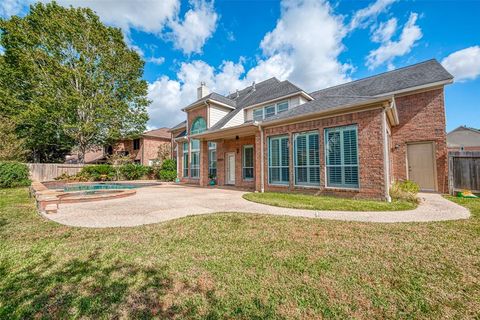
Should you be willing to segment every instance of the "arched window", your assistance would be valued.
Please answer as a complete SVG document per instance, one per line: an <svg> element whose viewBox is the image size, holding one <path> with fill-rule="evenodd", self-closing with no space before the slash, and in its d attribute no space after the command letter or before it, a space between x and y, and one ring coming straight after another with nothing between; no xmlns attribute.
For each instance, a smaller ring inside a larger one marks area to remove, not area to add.
<svg viewBox="0 0 480 320"><path fill-rule="evenodd" d="M201 117L197 117L194 121L191 127L191 134L197 134L203 132L207 129L207 127L205 119Z"/></svg>

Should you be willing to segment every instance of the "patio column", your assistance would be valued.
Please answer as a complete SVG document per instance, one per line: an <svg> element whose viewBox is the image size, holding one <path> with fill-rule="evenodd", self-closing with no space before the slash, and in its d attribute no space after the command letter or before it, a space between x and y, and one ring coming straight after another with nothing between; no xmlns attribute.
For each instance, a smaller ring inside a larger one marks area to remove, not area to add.
<svg viewBox="0 0 480 320"><path fill-rule="evenodd" d="M200 182L199 180L200 186L208 186L209 180L208 175L209 171L208 164L208 141L202 141L204 140L200 141Z"/></svg>
<svg viewBox="0 0 480 320"><path fill-rule="evenodd" d="M261 143L262 145L261 135L260 131L257 131L255 135L255 143L254 150L255 152L254 163L255 191L260 192L261 192Z"/></svg>

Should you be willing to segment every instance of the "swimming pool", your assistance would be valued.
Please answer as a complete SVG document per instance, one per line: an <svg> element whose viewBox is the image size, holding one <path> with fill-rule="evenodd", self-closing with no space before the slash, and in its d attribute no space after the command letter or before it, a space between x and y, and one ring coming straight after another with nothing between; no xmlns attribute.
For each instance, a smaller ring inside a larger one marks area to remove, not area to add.
<svg viewBox="0 0 480 320"><path fill-rule="evenodd" d="M107 183L99 183L77 184L69 184L64 186L62 191L66 192L91 191L106 190L119 190L132 189L150 186L158 185L158 183L119 183L109 182Z"/></svg>

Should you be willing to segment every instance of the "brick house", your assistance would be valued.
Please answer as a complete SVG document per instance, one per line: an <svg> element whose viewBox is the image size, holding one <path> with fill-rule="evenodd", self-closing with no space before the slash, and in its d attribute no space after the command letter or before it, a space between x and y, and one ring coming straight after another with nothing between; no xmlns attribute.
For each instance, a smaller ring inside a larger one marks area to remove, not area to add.
<svg viewBox="0 0 480 320"><path fill-rule="evenodd" d="M172 145L171 134L168 128L161 128L144 132L141 136L135 139L125 139L119 141L113 145L102 148L93 149L85 154L85 164L104 163L109 159L107 158L114 153L128 156L136 163L144 165L151 165L157 160L159 148L167 148L171 153Z"/></svg>
<svg viewBox="0 0 480 320"><path fill-rule="evenodd" d="M204 83L198 88L197 100L182 109L186 114L186 120L171 129L176 154L179 178L182 182L206 186L214 176L218 185L227 185L259 191L311 192L318 194L331 194L357 198L389 199L389 187L394 180L410 179L416 181L423 190L447 192L447 151L445 125L444 86L453 82L453 77L435 60L429 60L418 64L336 86L308 93L290 82L272 78L252 85L227 96L209 92Z"/></svg>

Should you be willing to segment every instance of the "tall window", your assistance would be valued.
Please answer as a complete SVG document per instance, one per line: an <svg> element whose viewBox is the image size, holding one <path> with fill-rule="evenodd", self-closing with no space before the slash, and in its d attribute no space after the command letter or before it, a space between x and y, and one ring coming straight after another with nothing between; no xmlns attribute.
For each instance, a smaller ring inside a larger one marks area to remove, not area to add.
<svg viewBox="0 0 480 320"><path fill-rule="evenodd" d="M191 165L190 163L191 177L194 178L199 178L200 170L200 140L194 139L192 139L191 142Z"/></svg>
<svg viewBox="0 0 480 320"><path fill-rule="evenodd" d="M358 157L357 125L348 126L326 129L325 130L325 147L327 174L327 186L332 187L355 188L359 188Z"/></svg>
<svg viewBox="0 0 480 320"><path fill-rule="evenodd" d="M192 124L190 134L197 134L202 132L206 130L207 128L206 122L204 118L200 117L197 117Z"/></svg>
<svg viewBox="0 0 480 320"><path fill-rule="evenodd" d="M243 179L246 180L252 180L254 177L254 150L253 145L247 145L243 146L243 158L242 163Z"/></svg>
<svg viewBox="0 0 480 320"><path fill-rule="evenodd" d="M288 136L281 136L279 137L270 137L268 146L269 146L268 162L269 170L269 184L289 184L289 151Z"/></svg>
<svg viewBox="0 0 480 320"><path fill-rule="evenodd" d="M189 156L188 149L188 143L184 141L182 150L183 152L183 177L188 177L189 174L188 171Z"/></svg>
<svg viewBox="0 0 480 320"><path fill-rule="evenodd" d="M320 174L319 151L319 136L318 132L309 132L307 133L302 133L294 135L294 151L295 185L318 186L320 183Z"/></svg>
<svg viewBox="0 0 480 320"><path fill-rule="evenodd" d="M208 159L209 157L209 177L217 177L217 158L216 147L216 143L212 142L208 142L209 154Z"/></svg>
<svg viewBox="0 0 480 320"><path fill-rule="evenodd" d="M134 139L133 142L133 149L135 150L139 150L140 148L140 139Z"/></svg>

